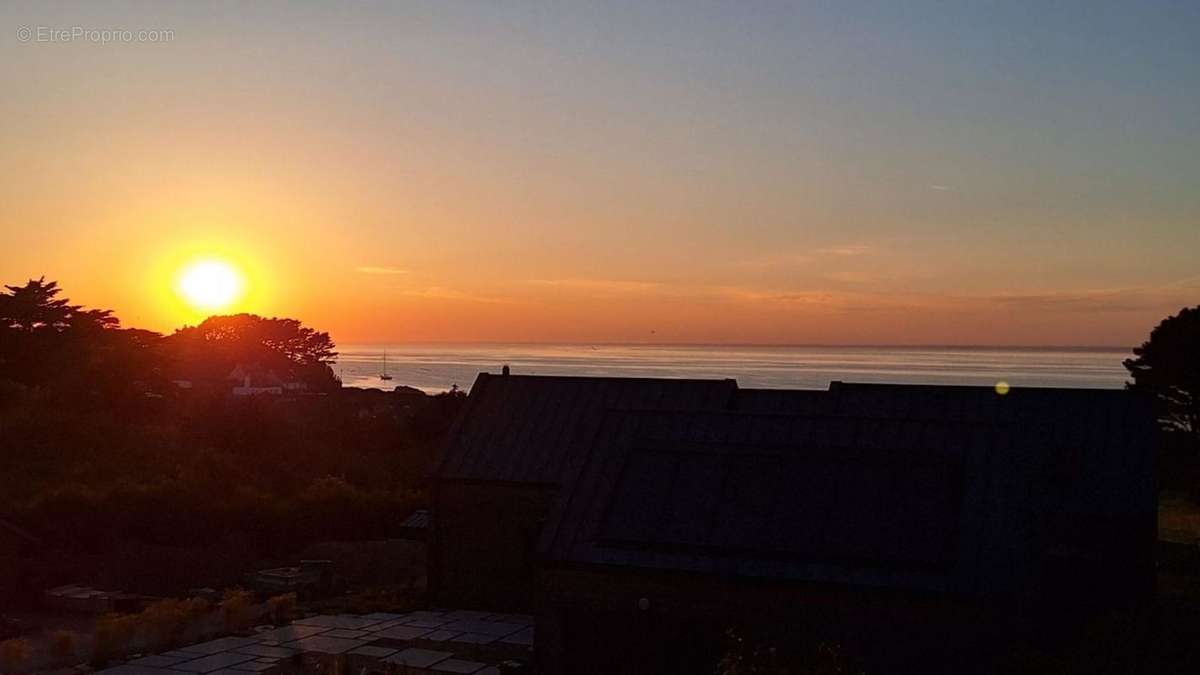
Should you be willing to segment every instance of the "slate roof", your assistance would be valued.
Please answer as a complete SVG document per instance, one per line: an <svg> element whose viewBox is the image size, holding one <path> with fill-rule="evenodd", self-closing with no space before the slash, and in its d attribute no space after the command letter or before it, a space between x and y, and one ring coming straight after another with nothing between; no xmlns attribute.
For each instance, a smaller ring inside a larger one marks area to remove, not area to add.
<svg viewBox="0 0 1200 675"><path fill-rule="evenodd" d="M821 403L802 396L798 409L819 409L821 413L611 411L543 532L538 551L547 563L630 567L971 594L1004 592L1027 587L1035 569L1041 524L1054 514L1154 517L1153 416L1135 395L1121 391L1069 390L1015 390L1003 398L989 388L835 385ZM766 400L777 410L789 397L752 394L755 409Z"/></svg>
<svg viewBox="0 0 1200 675"><path fill-rule="evenodd" d="M444 480L480 480L561 485L576 460L585 453L608 409L720 409L728 406L738 387L733 380L704 380L504 375L480 374L472 387L469 399L451 434L435 476Z"/></svg>
<svg viewBox="0 0 1200 675"><path fill-rule="evenodd" d="M545 564L617 566L970 593L1000 592L1028 585L1046 523L1059 516L1139 519L1154 523L1153 415L1145 400L1129 391L1014 388L1001 397L993 388L833 383L828 391L739 390L735 381L479 375L437 472L438 479L528 483L563 487L538 544Z"/></svg>

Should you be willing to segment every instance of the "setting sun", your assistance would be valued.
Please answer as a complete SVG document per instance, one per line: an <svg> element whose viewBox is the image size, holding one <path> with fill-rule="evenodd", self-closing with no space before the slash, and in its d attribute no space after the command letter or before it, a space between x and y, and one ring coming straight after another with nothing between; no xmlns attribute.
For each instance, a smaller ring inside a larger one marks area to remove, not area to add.
<svg viewBox="0 0 1200 675"><path fill-rule="evenodd" d="M245 291L245 282L244 275L230 263L220 260L201 260L193 263L184 268L179 275L178 290L185 300L195 309L209 312L227 309L239 300Z"/></svg>

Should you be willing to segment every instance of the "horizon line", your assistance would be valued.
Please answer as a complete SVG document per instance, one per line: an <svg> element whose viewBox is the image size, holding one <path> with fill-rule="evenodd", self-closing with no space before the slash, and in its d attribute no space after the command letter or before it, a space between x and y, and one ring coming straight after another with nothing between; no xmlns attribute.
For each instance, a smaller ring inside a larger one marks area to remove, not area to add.
<svg viewBox="0 0 1200 675"><path fill-rule="evenodd" d="M1009 345L988 344L888 343L770 343L748 342L645 342L623 341L351 341L342 344L346 346L384 347L393 346L519 346L622 347L740 347L781 348L857 348L880 349L965 349L982 350L986 349L1033 350L1118 351L1131 351L1136 347L1125 345L1039 345L1031 344Z"/></svg>

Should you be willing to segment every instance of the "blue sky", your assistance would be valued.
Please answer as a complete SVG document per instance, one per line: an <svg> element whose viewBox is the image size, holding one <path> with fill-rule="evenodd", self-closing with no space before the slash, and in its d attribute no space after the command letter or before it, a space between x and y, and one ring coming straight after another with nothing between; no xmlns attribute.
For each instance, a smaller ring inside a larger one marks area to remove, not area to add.
<svg viewBox="0 0 1200 675"><path fill-rule="evenodd" d="M181 251L235 251L262 282L254 310L296 314L353 339L638 340L654 322L671 341L1129 344L1165 315L1200 298L1200 4L1179 2L484 3L12 3L0 8L1 114L7 125L0 165L0 246L30 253L0 261L2 278L54 275L83 299L159 328L181 319L157 291ZM21 42L19 27L172 29L170 42L119 44Z"/></svg>

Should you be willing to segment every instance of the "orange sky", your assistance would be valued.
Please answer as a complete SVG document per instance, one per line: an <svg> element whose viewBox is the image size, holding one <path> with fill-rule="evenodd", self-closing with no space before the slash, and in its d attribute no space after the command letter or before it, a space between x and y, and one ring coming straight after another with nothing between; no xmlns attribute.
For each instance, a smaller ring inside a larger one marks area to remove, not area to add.
<svg viewBox="0 0 1200 675"><path fill-rule="evenodd" d="M930 42L923 22L821 12L808 16L661 15L650 10L589 14L436 4L336 12L315 8L289 13L274 4L212 16L173 2L126 11L86 4L13 3L0 11L4 25L95 25L174 28L169 44L20 44L9 29L0 47L3 133L0 157L0 280L11 284L42 275L59 280L74 301L114 309L126 324L166 331L198 318L173 295L177 270L199 255L228 258L247 271L251 290L238 309L298 318L343 342L490 341L1129 345L1140 341L1160 318L1200 299L1200 216L1197 69L1167 59L1183 45L1166 26L1154 42L1131 34L1129 21L1060 23L1027 32L1032 45L997 42L1005 25L1034 26L1031 15L992 16L995 33L980 34L980 18L928 9L969 34ZM1061 37L1073 30L1129 43L1118 64L1098 45Z"/></svg>

